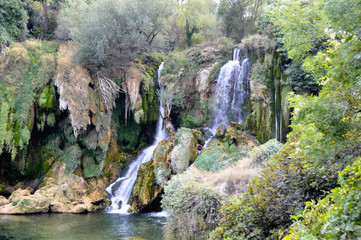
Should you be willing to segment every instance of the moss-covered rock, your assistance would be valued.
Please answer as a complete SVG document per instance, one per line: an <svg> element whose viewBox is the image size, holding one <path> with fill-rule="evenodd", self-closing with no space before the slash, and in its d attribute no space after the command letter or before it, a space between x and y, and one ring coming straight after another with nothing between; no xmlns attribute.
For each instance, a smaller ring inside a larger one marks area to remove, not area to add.
<svg viewBox="0 0 361 240"><path fill-rule="evenodd" d="M174 145L173 149L171 153L170 163L172 171L172 173L177 174L184 172L194 161L197 156L198 152L197 145L198 141L192 133L191 129L185 128L180 128L177 132L173 143Z"/></svg>
<svg viewBox="0 0 361 240"><path fill-rule="evenodd" d="M189 49L169 55L166 59L162 73L160 83L168 92L177 93L181 93L181 102L184 104L182 108L173 109L175 118L173 122L177 125L181 122L182 116L186 116L183 120L182 126L187 127L195 127L194 124L198 127L205 124L207 120L208 104L214 88L214 82L215 76L224 63L230 59L233 46L229 43L221 42L211 42L207 43L201 44Z"/></svg>
<svg viewBox="0 0 361 240"><path fill-rule="evenodd" d="M136 213L141 212L145 207L149 207L156 198L159 197L159 193L161 192L161 187L157 185L155 181L154 168L153 162L152 160L148 162L141 165L138 171L137 179L133 188L130 200L131 204L129 211Z"/></svg>

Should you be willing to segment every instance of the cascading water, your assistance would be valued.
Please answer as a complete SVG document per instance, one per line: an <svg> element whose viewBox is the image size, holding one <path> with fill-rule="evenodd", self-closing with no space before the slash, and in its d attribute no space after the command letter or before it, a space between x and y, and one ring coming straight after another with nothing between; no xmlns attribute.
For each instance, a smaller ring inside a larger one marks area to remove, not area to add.
<svg viewBox="0 0 361 240"><path fill-rule="evenodd" d="M280 140L278 138L278 124L277 109L277 89L276 80L274 80L274 87L275 91L274 95L275 101L274 105L275 109L275 136L276 140Z"/></svg>
<svg viewBox="0 0 361 240"><path fill-rule="evenodd" d="M154 151L159 142L164 139L168 138L168 134L165 127L163 127L163 121L162 116L164 116L164 111L163 107L161 103L159 103L159 110L158 119L156 125L156 133L155 138L152 145L143 150L137 157L129 166L125 176L118 178L116 181L106 188L106 191L110 194L111 198L111 205L108 212L112 213L116 213L127 214L130 207L128 203L131 193L137 177L138 170L141 164L145 163L151 160L153 156ZM159 66L158 73L158 79L159 81L161 71L162 71L164 63Z"/></svg>
<svg viewBox="0 0 361 240"><path fill-rule="evenodd" d="M235 48L233 54L233 59L225 64L220 70L219 76L216 81L215 91L211 107L213 120L210 127L205 129L205 130L210 132L209 136L206 142L205 147L207 146L209 142L215 134L218 127L222 125L222 124L226 126L230 125L230 120L238 123L243 123L246 112L241 109L248 100L249 96L249 79L251 67L251 63L247 57L242 58L244 59L240 63L240 57L241 49Z"/></svg>
<svg viewBox="0 0 361 240"><path fill-rule="evenodd" d="M233 60L226 63L220 70L219 76L216 81L215 92L213 99L212 109L213 115L213 120L210 128L213 134L220 125L229 125L231 120L243 124L244 112L241 107L245 104L249 97L249 79L251 64L248 58L246 56L240 64L240 54L241 50L236 48L233 54Z"/></svg>
<svg viewBox="0 0 361 240"><path fill-rule="evenodd" d="M282 120L283 122L282 117L282 105L280 109L279 108L280 116L280 120L279 118L280 124L280 128L279 141L282 142ZM281 81L282 79L282 73L281 71L280 80Z"/></svg>

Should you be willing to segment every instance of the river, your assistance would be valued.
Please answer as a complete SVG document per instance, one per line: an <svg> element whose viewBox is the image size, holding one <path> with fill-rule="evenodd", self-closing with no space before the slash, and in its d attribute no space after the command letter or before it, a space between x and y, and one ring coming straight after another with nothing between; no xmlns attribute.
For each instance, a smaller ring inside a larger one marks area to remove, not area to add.
<svg viewBox="0 0 361 240"><path fill-rule="evenodd" d="M162 238L162 229L166 222L166 217L154 214L132 215L111 214L102 212L100 213L78 214L57 214L25 215L0 215L0 240L20 239L23 240L56 240L73 239L80 240L84 239L95 240L119 239L138 240L146 239L147 240L157 240Z"/></svg>

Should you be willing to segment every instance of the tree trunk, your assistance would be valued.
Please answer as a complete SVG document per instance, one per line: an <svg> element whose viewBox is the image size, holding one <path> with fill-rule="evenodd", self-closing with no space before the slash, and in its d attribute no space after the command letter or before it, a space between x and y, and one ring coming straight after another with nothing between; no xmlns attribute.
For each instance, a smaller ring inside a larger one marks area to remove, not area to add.
<svg viewBox="0 0 361 240"><path fill-rule="evenodd" d="M42 5L44 13L44 17L43 21L44 27L43 33L43 37L46 37L48 30L48 24L49 20L48 13L48 9L47 0L42 0Z"/></svg>
<svg viewBox="0 0 361 240"><path fill-rule="evenodd" d="M194 25L191 31L190 29L189 22L190 21L186 20L186 31L187 43L188 47L191 47L192 43L192 36L196 30L196 28Z"/></svg>

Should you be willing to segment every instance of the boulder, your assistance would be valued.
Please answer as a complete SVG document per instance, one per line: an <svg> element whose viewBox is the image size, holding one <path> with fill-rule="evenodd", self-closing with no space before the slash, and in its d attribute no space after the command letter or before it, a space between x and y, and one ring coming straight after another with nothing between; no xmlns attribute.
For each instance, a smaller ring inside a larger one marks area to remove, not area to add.
<svg viewBox="0 0 361 240"><path fill-rule="evenodd" d="M158 206L151 206L159 195L162 189L159 185L156 184L155 179L153 162L152 160L146 163L145 163L140 166L135 184L133 188L130 201L131 205L129 211L135 213L141 212L145 210L145 208L150 208L156 210L160 207L158 201Z"/></svg>
<svg viewBox="0 0 361 240"><path fill-rule="evenodd" d="M4 197L5 196L0 196L0 206L1 206L5 205L9 203L9 200Z"/></svg>
<svg viewBox="0 0 361 240"><path fill-rule="evenodd" d="M0 199L0 214L25 214L32 213L59 212L82 213L104 209L107 205L109 201L106 201L107 195L104 189L108 183L101 177L97 178L93 178L88 182L82 177L72 174L67 174L65 170L65 163L59 161L54 164L41 184L39 189L33 194L27 189L18 189L12 193L8 200L2 196Z"/></svg>
<svg viewBox="0 0 361 240"><path fill-rule="evenodd" d="M197 144L199 140L195 138L190 129L186 128L180 128L177 132L173 144L174 146L170 156L170 162L172 173L179 174L185 171L194 161L198 154Z"/></svg>

